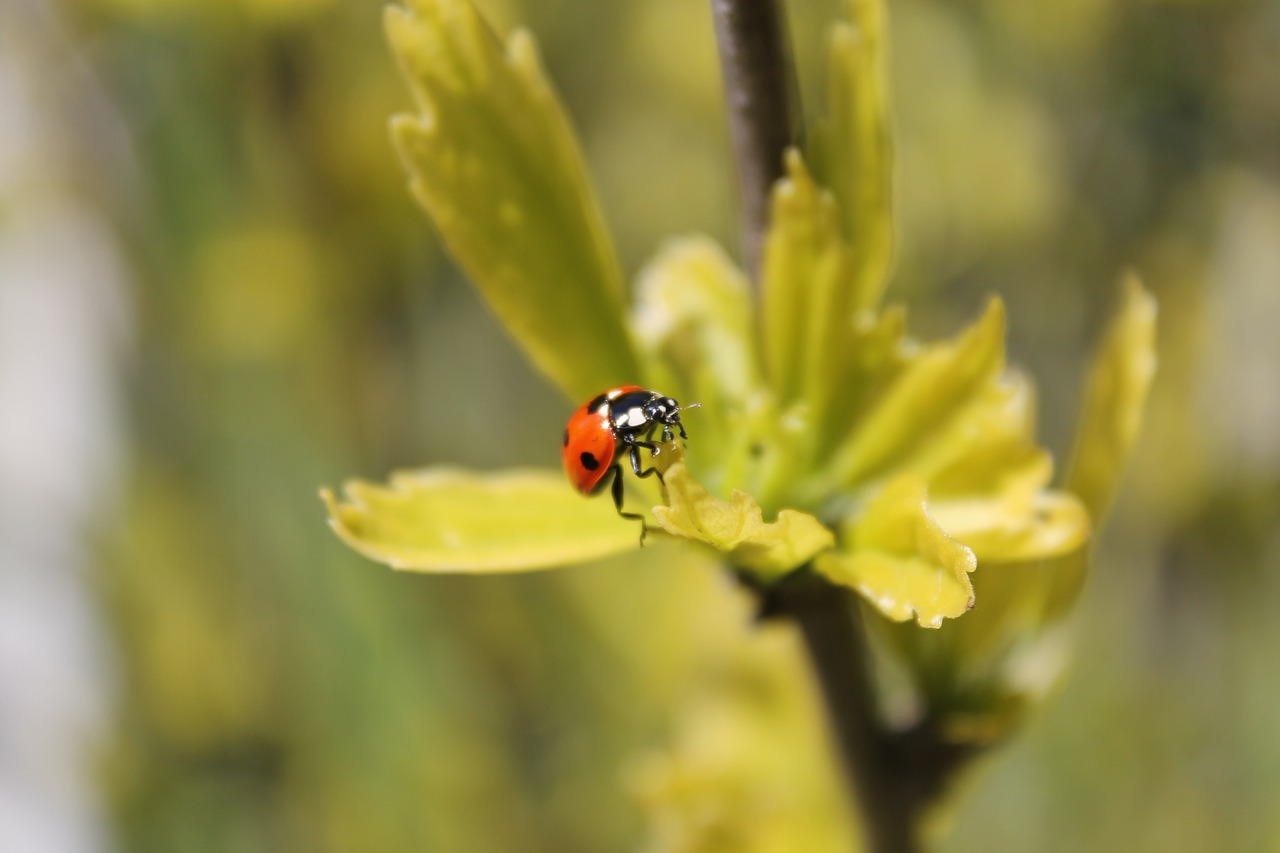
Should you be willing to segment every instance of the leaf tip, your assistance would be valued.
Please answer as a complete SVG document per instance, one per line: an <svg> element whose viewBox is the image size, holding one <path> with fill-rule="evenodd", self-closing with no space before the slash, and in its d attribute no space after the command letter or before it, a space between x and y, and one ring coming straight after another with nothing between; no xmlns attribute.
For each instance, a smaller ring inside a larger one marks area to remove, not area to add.
<svg viewBox="0 0 1280 853"><path fill-rule="evenodd" d="M1158 301L1152 292L1145 287L1141 277L1135 270L1127 269L1121 275L1121 303L1119 314L1135 331L1135 336L1140 338L1144 344L1140 369L1148 379L1156 373L1158 359L1156 352L1155 341L1158 318Z"/></svg>
<svg viewBox="0 0 1280 853"><path fill-rule="evenodd" d="M803 154L797 146L792 145L787 147L782 156L787 177L793 180L802 180L809 178L809 172L805 163Z"/></svg>
<svg viewBox="0 0 1280 853"><path fill-rule="evenodd" d="M981 322L999 328L1002 332L1007 323L1007 310L1002 297L998 294L993 294L988 297Z"/></svg>
<svg viewBox="0 0 1280 853"><path fill-rule="evenodd" d="M516 28L508 37L506 44L506 52L508 59L512 66L527 74L531 73L539 78L542 73L541 62L536 40L532 33L524 27Z"/></svg>

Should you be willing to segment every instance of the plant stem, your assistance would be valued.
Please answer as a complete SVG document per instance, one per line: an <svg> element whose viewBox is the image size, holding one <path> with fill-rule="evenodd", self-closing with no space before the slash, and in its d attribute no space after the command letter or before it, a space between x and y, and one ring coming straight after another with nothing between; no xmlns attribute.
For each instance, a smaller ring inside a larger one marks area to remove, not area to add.
<svg viewBox="0 0 1280 853"><path fill-rule="evenodd" d="M783 151L796 141L795 85L784 20L775 0L711 0L721 60L723 82L730 115L730 129L737 167L740 193L742 255L750 278L757 283L762 243L768 220L769 195L773 184L783 173Z"/></svg>
<svg viewBox="0 0 1280 853"><path fill-rule="evenodd" d="M868 851L872 853L915 853L922 848L918 832L923 812L937 799L957 770L978 752L977 745L949 741L929 716L904 729L892 729L879 718L875 683L869 670L869 650L861 621L861 606L856 596L845 588L830 584L803 569L774 587L756 590L762 596L762 617L792 619L801 631L851 787Z"/></svg>
<svg viewBox="0 0 1280 853"><path fill-rule="evenodd" d="M974 754L975 747L949 742L929 716L907 729L891 729L879 718L875 683L870 673L868 644L862 628L860 602L853 593L802 568L772 587L762 588L739 576L761 596L761 618L778 617L793 619L802 634L823 697L870 853L915 853L920 850L919 825L923 811L937 798L958 767ZM762 240L767 229L771 188L782 173L784 149L795 142L794 77L778 0L712 0L740 189L743 257L751 279L758 285Z"/></svg>
<svg viewBox="0 0 1280 853"><path fill-rule="evenodd" d="M774 614L793 618L801 632L850 781L867 848L872 853L912 853L919 849L915 835L916 808L898 796L890 781L889 733L884 730L877 717L875 688L868 667L866 640L860 621L857 603L847 591L819 581L803 571L797 580L784 582L771 592Z"/></svg>

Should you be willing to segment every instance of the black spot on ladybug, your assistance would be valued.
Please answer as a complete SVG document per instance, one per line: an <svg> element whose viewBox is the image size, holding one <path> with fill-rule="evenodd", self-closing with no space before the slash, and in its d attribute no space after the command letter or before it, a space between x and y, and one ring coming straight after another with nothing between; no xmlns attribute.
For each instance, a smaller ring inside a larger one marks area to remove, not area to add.
<svg viewBox="0 0 1280 853"><path fill-rule="evenodd" d="M563 446L567 447L569 442L569 432L567 428L563 432Z"/></svg>
<svg viewBox="0 0 1280 853"><path fill-rule="evenodd" d="M584 452L580 454L580 460L582 464L587 470L592 471L599 469L600 464L594 455L589 452Z"/></svg>
<svg viewBox="0 0 1280 853"><path fill-rule="evenodd" d="M588 411L594 411L607 402L608 402L608 395L603 393L598 395L589 402L586 407Z"/></svg>

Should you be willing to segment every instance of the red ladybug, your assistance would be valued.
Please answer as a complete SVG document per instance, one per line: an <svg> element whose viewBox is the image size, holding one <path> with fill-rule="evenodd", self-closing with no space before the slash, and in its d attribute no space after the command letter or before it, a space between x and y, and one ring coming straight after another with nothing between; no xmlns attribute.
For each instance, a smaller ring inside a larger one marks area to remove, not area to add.
<svg viewBox="0 0 1280 853"><path fill-rule="evenodd" d="M684 440L687 436L678 412L698 405L682 407L673 399L650 389L631 385L615 388L595 396L576 411L569 420L563 435L562 459L567 476L576 489L584 495L593 495L602 490L608 473L613 473L611 492L618 513L625 518L643 521L642 515L622 511L623 489L620 460L626 454L634 474L642 478L659 473L656 468L642 469L639 449L648 448L653 456L659 452L659 445L652 441L655 432L661 428L663 442L672 440L674 428Z"/></svg>

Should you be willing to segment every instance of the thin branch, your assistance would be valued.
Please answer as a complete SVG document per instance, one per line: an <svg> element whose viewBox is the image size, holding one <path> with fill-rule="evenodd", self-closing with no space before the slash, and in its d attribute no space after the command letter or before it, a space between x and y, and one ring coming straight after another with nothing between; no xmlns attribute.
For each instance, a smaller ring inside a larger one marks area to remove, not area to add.
<svg viewBox="0 0 1280 853"><path fill-rule="evenodd" d="M890 783L887 733L876 716L877 699L867 660L867 646L856 601L848 591L828 584L803 571L769 592L772 614L792 618L800 630L822 693L835 739L841 751L842 762L850 778L868 850L874 853L914 853L918 848L915 830L915 811L897 797Z"/></svg>
<svg viewBox="0 0 1280 853"><path fill-rule="evenodd" d="M757 282L762 242L768 219L769 193L774 182L782 175L784 150L796 141L795 83L784 18L775 0L711 0L721 60L723 82L730 115L730 128L738 173L740 194L742 255L750 277Z"/></svg>
<svg viewBox="0 0 1280 853"><path fill-rule="evenodd" d="M772 588L753 587L762 598L761 617L793 619L802 634L850 784L869 852L876 853L915 853L922 848L918 833L922 815L944 791L954 774L978 752L976 745L949 741L929 717L902 731L888 726L877 715L879 703L869 665L869 649L861 621L861 604L849 590L828 583L802 569Z"/></svg>
<svg viewBox="0 0 1280 853"><path fill-rule="evenodd" d="M740 575L761 597L761 618L781 617L793 620L802 633L851 785L854 803L871 853L915 853L920 849L919 826L923 811L936 800L958 768L974 754L973 747L950 743L929 717L905 731L888 728L878 716L879 703L869 667L869 653L856 596L802 568L774 586L763 587ZM740 190L743 258L752 280L758 282L762 242L768 223L770 191L782 173L784 150L796 141L795 85L783 19L776 0L712 0Z"/></svg>

